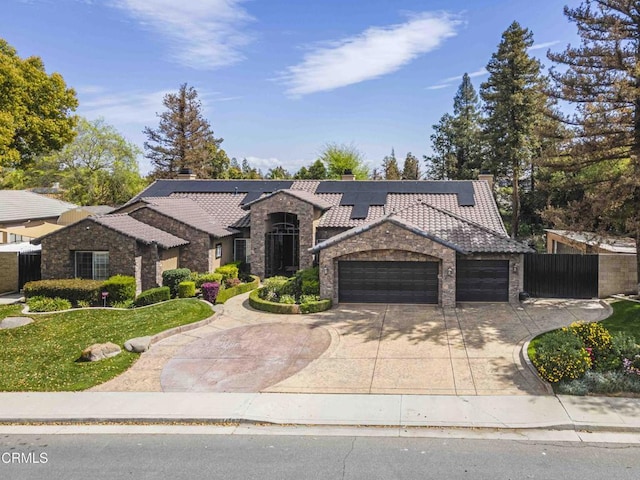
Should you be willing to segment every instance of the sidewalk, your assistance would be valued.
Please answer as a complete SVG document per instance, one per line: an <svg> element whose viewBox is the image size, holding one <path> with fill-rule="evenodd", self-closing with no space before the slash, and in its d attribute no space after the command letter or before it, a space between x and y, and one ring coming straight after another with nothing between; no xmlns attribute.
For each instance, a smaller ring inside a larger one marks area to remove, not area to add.
<svg viewBox="0 0 640 480"><path fill-rule="evenodd" d="M640 399L603 397L541 396L469 396L302 394L263 393L259 394L211 393L100 392L19 393L0 393L0 423L55 422L89 423L112 421L157 423L178 422L224 423L228 422L267 423L290 425L455 427L463 428L584 430L640 433Z"/></svg>

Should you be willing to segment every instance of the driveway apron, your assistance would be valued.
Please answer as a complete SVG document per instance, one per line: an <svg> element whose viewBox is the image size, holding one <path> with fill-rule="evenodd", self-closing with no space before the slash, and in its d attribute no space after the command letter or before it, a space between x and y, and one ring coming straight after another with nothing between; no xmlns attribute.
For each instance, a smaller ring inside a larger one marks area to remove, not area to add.
<svg viewBox="0 0 640 480"><path fill-rule="evenodd" d="M92 389L99 391L171 391L402 394L485 395L549 394L547 387L525 364L521 354L523 343L541 332L567 325L576 320L597 321L609 315L610 310L599 301L553 300L536 300L517 305L502 303L459 304L455 310L423 305L343 304L328 311L312 315L278 315L255 311L248 306L247 294L227 300L222 311L209 325L167 338L155 344L125 374Z"/></svg>

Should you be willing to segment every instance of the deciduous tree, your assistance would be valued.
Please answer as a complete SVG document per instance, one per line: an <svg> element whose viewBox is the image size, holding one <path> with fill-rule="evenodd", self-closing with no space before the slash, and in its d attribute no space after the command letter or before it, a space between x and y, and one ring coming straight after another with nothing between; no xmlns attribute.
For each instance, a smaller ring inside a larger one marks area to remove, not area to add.
<svg viewBox="0 0 640 480"><path fill-rule="evenodd" d="M369 178L369 169L364 160L363 154L353 145L337 144L333 143L325 146L320 155L319 159L327 166L328 178L339 179L344 174L349 171L354 175L357 180L364 180Z"/></svg>

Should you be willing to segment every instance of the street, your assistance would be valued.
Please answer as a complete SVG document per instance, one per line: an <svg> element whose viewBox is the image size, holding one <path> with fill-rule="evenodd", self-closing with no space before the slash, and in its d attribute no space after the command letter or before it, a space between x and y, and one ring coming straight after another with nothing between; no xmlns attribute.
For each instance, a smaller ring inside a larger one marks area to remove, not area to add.
<svg viewBox="0 0 640 480"><path fill-rule="evenodd" d="M140 479L189 479L198 478L231 480L240 479L459 479L581 479L588 478L637 479L640 475L640 449L638 445L614 444L594 444L571 442L413 438L244 435L133 435L111 434L71 435L12 435L0 436L0 478L9 480L34 479L54 480L131 478Z"/></svg>

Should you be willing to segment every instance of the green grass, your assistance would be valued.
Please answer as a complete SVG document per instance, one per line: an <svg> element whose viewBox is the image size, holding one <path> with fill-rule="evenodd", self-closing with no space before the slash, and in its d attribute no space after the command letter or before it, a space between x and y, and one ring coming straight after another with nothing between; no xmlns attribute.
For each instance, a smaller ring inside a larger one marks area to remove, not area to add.
<svg viewBox="0 0 640 480"><path fill-rule="evenodd" d="M21 316L20 313L24 306L23 304L16 304L12 305L0 305L0 320L1 320L7 317L14 316Z"/></svg>
<svg viewBox="0 0 640 480"><path fill-rule="evenodd" d="M609 330L612 334L618 332L624 332L633 336L636 338L636 342L640 342L640 303L628 301L618 301L612 304L613 314L606 319L600 322L603 326Z"/></svg>
<svg viewBox="0 0 640 480"><path fill-rule="evenodd" d="M116 357L95 362L77 362L82 350L94 343L112 342L122 347L125 341L131 338L155 334L171 328L205 319L213 313L208 305L195 299L181 299L148 307L126 311L108 310L79 310L55 314L33 315L34 323L20 328L0 331L0 363L2 367L0 378L0 391L74 391L83 390L107 381L127 370L140 355L124 351ZM20 308L0 307L0 317L18 314Z"/></svg>

